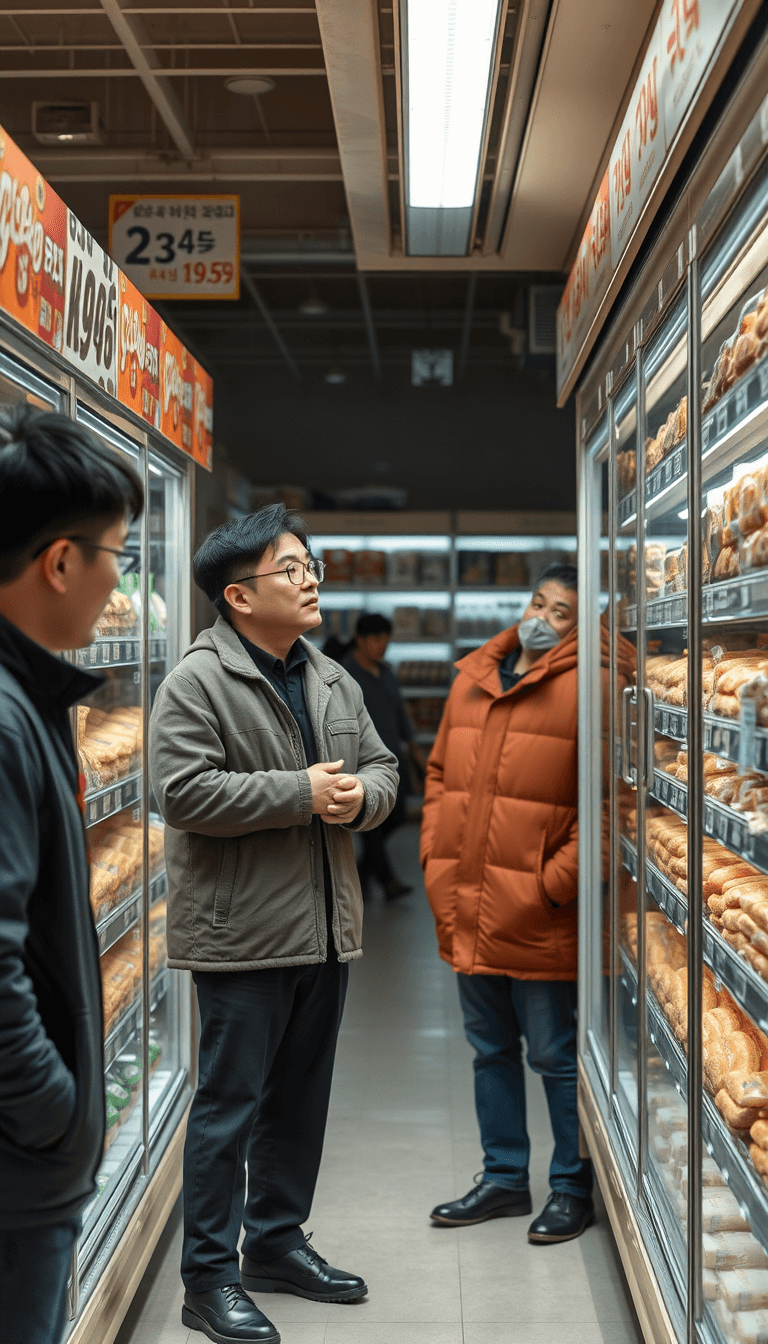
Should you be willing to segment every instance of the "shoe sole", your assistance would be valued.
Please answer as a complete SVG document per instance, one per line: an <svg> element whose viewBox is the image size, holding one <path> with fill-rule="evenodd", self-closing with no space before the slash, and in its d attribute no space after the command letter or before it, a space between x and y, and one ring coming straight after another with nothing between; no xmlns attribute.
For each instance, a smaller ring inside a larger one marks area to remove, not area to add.
<svg viewBox="0 0 768 1344"><path fill-rule="evenodd" d="M481 1217L463 1220L443 1217L431 1214L430 1218L436 1225L452 1227L459 1227L476 1225L495 1218L526 1216L532 1213L532 1202L515 1206L505 1206L486 1214Z"/></svg>
<svg viewBox="0 0 768 1344"><path fill-rule="evenodd" d="M597 1220L593 1214L577 1231L561 1236L529 1233L528 1238L529 1243L536 1244L554 1244L570 1240L575 1239L579 1236Z"/></svg>
<svg viewBox="0 0 768 1344"><path fill-rule="evenodd" d="M341 1293L329 1294L317 1293L286 1281L259 1278L241 1274L241 1280L243 1287L249 1291L259 1293L283 1292L321 1303L333 1303L342 1304L355 1301L367 1295L368 1291L367 1285Z"/></svg>
<svg viewBox="0 0 768 1344"><path fill-rule="evenodd" d="M216 1344L250 1344L242 1336L234 1337L217 1332L209 1323L185 1306L182 1306L181 1317L183 1324L192 1329L203 1333ZM251 1337L252 1344L280 1344L281 1335L276 1331L268 1336Z"/></svg>

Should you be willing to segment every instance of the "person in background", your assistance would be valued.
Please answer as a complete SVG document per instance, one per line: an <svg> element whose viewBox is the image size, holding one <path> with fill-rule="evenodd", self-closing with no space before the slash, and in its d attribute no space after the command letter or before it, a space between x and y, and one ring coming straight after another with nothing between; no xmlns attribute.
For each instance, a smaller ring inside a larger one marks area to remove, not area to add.
<svg viewBox="0 0 768 1344"><path fill-rule="evenodd" d="M526 1039L528 1065L543 1076L554 1140L549 1201L527 1232L530 1242L555 1243L578 1236L593 1219L591 1163L580 1155L577 1104L576 1006L577 1002L577 570L570 565L554 565L543 572L521 621L460 661L427 771L421 850L427 893L436 921L440 954L456 971L466 1035L474 1049L475 1098L485 1165L480 1182L463 1198L437 1206L430 1215L437 1225L460 1227L496 1217L526 1215L532 1211L522 1043ZM607 665L607 636L602 653Z"/></svg>
<svg viewBox="0 0 768 1344"><path fill-rule="evenodd" d="M98 946L90 909L88 864L83 819L83 791L70 726L69 709L103 681L58 656L94 641L98 620L122 573L139 558L125 549L128 524L143 511L143 488L131 467L106 450L83 427L63 416L25 406L0 412L0 1339L5 1344L58 1344L65 1327L67 1281L83 1208L95 1192L105 1133L102 1001Z"/></svg>
<svg viewBox="0 0 768 1344"><path fill-rule="evenodd" d="M280 503L218 527L200 545L193 562L195 580L220 612L215 625L201 633L157 693L151 721L150 754L153 786L167 826L165 840L169 887L167 933L169 965L192 971L200 1010L199 1080L187 1128L184 1159L183 1323L217 1341L276 1343L280 1334L244 1290L291 1293L318 1302L353 1302L368 1292L363 1278L329 1265L307 1239L301 1225L309 1217L321 1158L338 1033L343 1012L350 962L361 956L362 906L351 832L380 825L395 802L397 762L377 736L356 681L302 637L321 625L318 590L325 566L311 555L303 521ZM245 1226L242 1266L237 1258L241 1224Z"/></svg>
<svg viewBox="0 0 768 1344"><path fill-rule="evenodd" d="M413 889L400 880L393 870L385 844L386 838L405 821L409 771L404 746L420 771L425 770L425 760L420 748L414 741L414 730L406 709L396 676L389 664L384 661L392 633L392 622L381 614L365 613L357 619L354 643L342 659L342 665L360 685L366 707L381 739L398 760L399 782L395 805L385 822L362 835L362 857L358 870L364 888L373 878L379 881L388 900L409 894Z"/></svg>

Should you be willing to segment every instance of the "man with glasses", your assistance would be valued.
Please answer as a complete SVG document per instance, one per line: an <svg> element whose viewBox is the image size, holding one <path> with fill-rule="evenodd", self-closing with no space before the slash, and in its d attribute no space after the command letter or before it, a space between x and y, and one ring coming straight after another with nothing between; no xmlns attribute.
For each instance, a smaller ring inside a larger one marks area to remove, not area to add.
<svg viewBox="0 0 768 1344"><path fill-rule="evenodd" d="M98 947L91 916L82 791L69 721L69 709L102 682L58 655L93 642L99 618L125 566L137 558L124 550L128 524L141 514L144 490L131 467L101 446L89 432L64 416L24 407L0 413L0 1340L15 1344L58 1344L65 1326L67 1280L83 1208L93 1194L104 1141L103 1029Z"/></svg>
<svg viewBox="0 0 768 1344"><path fill-rule="evenodd" d="M368 1292L362 1278L327 1264L301 1230L310 1212L322 1150L336 1045L351 962L361 955L362 904L351 831L377 827L392 809L397 791L397 763L373 728L356 681L304 638L321 624L318 596L324 565L311 555L302 518L276 504L215 529L199 547L193 562L195 581L214 603L220 618L196 640L158 692L151 722L150 748L153 785L165 821L169 892L167 934L170 965L192 971L201 1017L199 1084L191 1109L184 1155L183 1323L217 1341L278 1341L279 1333L246 1292L287 1292L319 1302L352 1302ZM241 1224L245 1228L242 1267L237 1259Z"/></svg>

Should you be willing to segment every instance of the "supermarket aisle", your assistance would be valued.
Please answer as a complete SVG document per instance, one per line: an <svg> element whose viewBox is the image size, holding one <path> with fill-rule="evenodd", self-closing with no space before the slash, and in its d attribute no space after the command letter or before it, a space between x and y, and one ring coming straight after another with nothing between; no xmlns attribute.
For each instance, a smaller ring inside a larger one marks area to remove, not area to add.
<svg viewBox="0 0 768 1344"><path fill-rule="evenodd" d="M532 1247L526 1241L527 1218L498 1220L459 1231L432 1227L427 1216L435 1203L466 1193L481 1162L472 1099L471 1054L464 1040L452 972L436 956L430 911L423 895L417 859L417 829L411 825L391 841L399 851L398 869L416 884L416 894L389 908L376 901L368 905L364 960L352 967L349 999L341 1038L324 1160L309 1229L318 1248L332 1263L365 1275L371 1292L361 1304L327 1306L280 1294L257 1297L258 1305L278 1324L284 1344L549 1344L559 1335L570 1344L629 1344L642 1339L605 1214L579 1240L554 1247ZM117 1344L184 1344L205 1338L180 1325L182 1290L178 1275L181 1211L177 1206L117 1339ZM531 1077L529 1095L534 1209L538 1209L547 1196L546 1172L551 1141L543 1091L538 1079Z"/></svg>

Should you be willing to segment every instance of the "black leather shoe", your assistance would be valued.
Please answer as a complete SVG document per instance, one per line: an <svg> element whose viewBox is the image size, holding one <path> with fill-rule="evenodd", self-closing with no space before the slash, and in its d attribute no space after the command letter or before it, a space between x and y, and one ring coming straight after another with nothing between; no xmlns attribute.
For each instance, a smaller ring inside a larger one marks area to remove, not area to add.
<svg viewBox="0 0 768 1344"><path fill-rule="evenodd" d="M509 1189L483 1179L466 1195L460 1199L437 1206L430 1214L432 1221L440 1225L451 1226L468 1226L494 1218L527 1215L533 1210L529 1189L525 1188L518 1190Z"/></svg>
<svg viewBox="0 0 768 1344"><path fill-rule="evenodd" d="M367 1294L368 1289L363 1279L329 1265L307 1241L304 1245L276 1260L268 1263L253 1261L244 1255L241 1268L241 1278L243 1286L254 1292L285 1292L320 1302L342 1303L355 1301Z"/></svg>
<svg viewBox="0 0 768 1344"><path fill-rule="evenodd" d="M190 1328L201 1332L217 1344L280 1344L280 1335L276 1328L256 1306L239 1283L197 1294L186 1290L181 1316L183 1324Z"/></svg>
<svg viewBox="0 0 768 1344"><path fill-rule="evenodd" d="M528 1231L528 1240L532 1243L555 1243L577 1238L595 1219L592 1199L555 1191L551 1195L541 1214L534 1220Z"/></svg>

